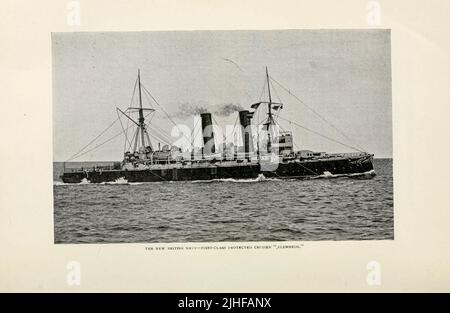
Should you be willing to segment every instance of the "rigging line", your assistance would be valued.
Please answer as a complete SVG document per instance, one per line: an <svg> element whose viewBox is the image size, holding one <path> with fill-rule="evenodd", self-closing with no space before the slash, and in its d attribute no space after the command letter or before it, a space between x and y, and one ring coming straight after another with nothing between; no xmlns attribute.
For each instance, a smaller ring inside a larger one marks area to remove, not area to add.
<svg viewBox="0 0 450 313"><path fill-rule="evenodd" d="M127 117L126 121L127 119L126 127L126 131L125 136L128 137L128 131L130 123L130 121ZM124 151L124 152L125 153L127 150ZM133 136L134 138L134 135ZM131 145L130 146L131 148Z"/></svg>
<svg viewBox="0 0 450 313"><path fill-rule="evenodd" d="M126 139L124 142L123 150L123 154L126 154L124 153L128 150L126 150L128 141L127 137ZM125 134L126 138L127 136L127 134ZM123 127L122 128L123 130Z"/></svg>
<svg viewBox="0 0 450 313"><path fill-rule="evenodd" d="M300 163L294 162L294 164L298 165L304 168L314 174L318 176L320 175L316 172L307 167ZM296 145L294 141L293 142L294 146ZM282 130L284 131L283 128ZM281 129L281 126L280 127Z"/></svg>
<svg viewBox="0 0 450 313"><path fill-rule="evenodd" d="M213 114L212 116L211 114L212 120L216 125L218 129L219 127L219 125L216 120ZM213 137L215 146L216 144L216 140L218 141L218 137L217 140L216 137ZM213 129L212 130L213 134L214 132L214 123L212 126Z"/></svg>
<svg viewBox="0 0 450 313"><path fill-rule="evenodd" d="M228 136L224 136L224 142L226 143L228 138L233 135L236 131L237 124L238 118L238 116L236 116L236 117L232 131Z"/></svg>
<svg viewBox="0 0 450 313"><path fill-rule="evenodd" d="M128 139L127 136L127 134L125 134L125 139L123 147L123 153L125 153ZM117 115L119 118L119 119L121 126L122 130L125 131L121 120L119 114L117 110L116 111Z"/></svg>
<svg viewBox="0 0 450 313"><path fill-rule="evenodd" d="M189 144L191 149L192 149L191 151L195 150L194 149L194 144L196 136L196 135L198 132L198 130L196 128L197 123L198 125L199 119L194 119L194 123L193 128L191 132L191 140Z"/></svg>
<svg viewBox="0 0 450 313"><path fill-rule="evenodd" d="M145 125L145 130L146 134L154 138L155 140L155 137L151 135L148 131L149 129L155 132L157 131L160 133L161 137L160 139L156 138L159 141L170 145L170 139L166 143L166 139L169 138L168 136L164 134L161 130L159 132L157 128L158 126L155 124L150 124L153 119L155 116L155 114L153 114ZM147 114L151 114L155 112L151 112ZM164 140L160 140L162 137ZM164 137L165 136L166 136L165 140ZM151 145L151 141L149 144ZM163 134L164 136L162 136ZM151 125L153 126L150 126Z"/></svg>
<svg viewBox="0 0 450 313"><path fill-rule="evenodd" d="M76 157L77 158L78 158L96 149L105 144L118 137L118 136L123 134L122 130L121 132L115 135L109 139L97 145L91 149L88 150L81 154ZM71 160L73 160L72 158Z"/></svg>
<svg viewBox="0 0 450 313"><path fill-rule="evenodd" d="M160 133L158 134L168 142L164 142L166 143L168 143L172 142L172 137L166 134L163 129L155 124L150 124L150 122L145 126L148 128L149 128L154 131Z"/></svg>
<svg viewBox="0 0 450 313"><path fill-rule="evenodd" d="M159 142L163 142L163 143L171 145L170 140L160 131L153 127L148 125L148 128L152 130L155 134L154 135L148 132L149 136L153 137L153 138L158 140Z"/></svg>
<svg viewBox="0 0 450 313"><path fill-rule="evenodd" d="M321 175L316 172L312 170L300 163L294 162L294 164L296 164L306 169L312 173L318 176L319 176Z"/></svg>
<svg viewBox="0 0 450 313"><path fill-rule="evenodd" d="M193 131L192 129L191 136L192 136L190 144L193 151L194 148L194 146L195 136L196 126L200 120L201 119L194 119L195 121L193 127ZM198 129L197 132L198 134Z"/></svg>
<svg viewBox="0 0 450 313"><path fill-rule="evenodd" d="M136 78L134 86L132 95L130 103L130 107L133 107L133 101L135 94L138 81L138 78Z"/></svg>
<svg viewBox="0 0 450 313"><path fill-rule="evenodd" d="M144 94L147 100L152 108L154 107L152 104L151 98L149 96L145 91L146 90L144 90ZM141 81L141 87L144 89L145 87L142 83Z"/></svg>
<svg viewBox="0 0 450 313"><path fill-rule="evenodd" d="M276 112L275 119L277 120L280 114L281 109L282 111L283 105L281 99L278 94L276 89L272 84L272 89L274 92L275 96L278 100L278 102L282 104L280 106L277 110L277 114Z"/></svg>
<svg viewBox="0 0 450 313"><path fill-rule="evenodd" d="M137 84L138 84L139 77L137 77L133 88L132 96L130 102L129 107L124 109L122 113L125 115L125 112L129 114L125 116L129 118L127 118L127 127L126 131L125 136L128 137L128 127L131 121L135 122L134 121L133 116L133 112L129 109L134 106L133 101L135 97ZM133 138L134 140L134 136L133 134ZM133 141L132 139L131 143Z"/></svg>
<svg viewBox="0 0 450 313"><path fill-rule="evenodd" d="M294 164L298 165L304 168L314 174L318 176L320 175L316 172L307 167L300 163L294 162ZM283 132L284 130L281 126L280 124L279 126L282 130ZM293 142L294 146L296 145L294 141ZM275 173L276 175L276 172Z"/></svg>
<svg viewBox="0 0 450 313"><path fill-rule="evenodd" d="M259 123L260 117L260 110L255 111L257 112L257 116L256 120L258 124L256 125L257 133L257 134L259 138L260 131L258 126L260 125L260 121Z"/></svg>
<svg viewBox="0 0 450 313"><path fill-rule="evenodd" d="M293 140L293 145L296 150L300 150L300 146L297 144L295 140Z"/></svg>
<svg viewBox="0 0 450 313"><path fill-rule="evenodd" d="M147 171L159 178L165 181L169 181L168 180L161 176L155 173L150 169L147 169Z"/></svg>
<svg viewBox="0 0 450 313"><path fill-rule="evenodd" d="M152 138L157 140L158 142L162 142L169 145L171 144L168 142L162 137L158 135L150 133L148 133L151 138L152 136ZM156 132L155 129L154 131Z"/></svg>
<svg viewBox="0 0 450 313"><path fill-rule="evenodd" d="M150 115L153 113L155 113L155 111L152 111L148 113L147 116L151 115L151 116L147 122L145 124L144 122L145 128L146 129L147 129L151 123L151 122L155 116L157 114ZM154 127L157 125L153 124Z"/></svg>
<svg viewBox="0 0 450 313"><path fill-rule="evenodd" d="M278 123L274 125L278 126L280 128L282 132L285 132L285 129L281 126L282 125Z"/></svg>
<svg viewBox="0 0 450 313"><path fill-rule="evenodd" d="M232 135L234 134L236 128L238 117L239 116L236 116L234 124L232 131L229 135L230 136L225 136L225 134L221 137L223 137L223 141L222 144L226 144L227 143L227 139ZM217 127L219 127L219 125L213 115L212 117L213 121L217 124Z"/></svg>
<svg viewBox="0 0 450 313"><path fill-rule="evenodd" d="M135 130L131 139L130 144L128 147L129 148L125 151L130 151L132 144L132 143L134 140L137 134L138 128L135 129L137 130Z"/></svg>
<svg viewBox="0 0 450 313"><path fill-rule="evenodd" d="M136 91L137 84L138 82L138 78L136 78L134 85L132 94L129 107L133 107L133 102ZM125 135L127 138L128 136L128 130L129 122L130 122L127 118L127 129Z"/></svg>
<svg viewBox="0 0 450 313"><path fill-rule="evenodd" d="M183 135L185 138L185 139L189 140L184 134L179 127L178 124L176 124L170 116L159 103L152 95L142 83L141 84L142 89L143 87L144 92L148 94L153 100L161 109L165 114L170 121L174 124Z"/></svg>
<svg viewBox="0 0 450 313"><path fill-rule="evenodd" d="M147 121L146 126L148 126L148 123L149 125L155 116L155 114L153 114L150 118L148 122ZM148 115L150 115L151 113L155 113L153 112L149 112Z"/></svg>
<svg viewBox="0 0 450 313"><path fill-rule="evenodd" d="M269 76L270 80L271 80L281 87L284 90L298 101L306 107L311 111L323 121L328 124L337 131L344 137L349 141L355 143L353 142L355 141L350 138L342 131L333 124L326 119L320 114L318 112L308 105L280 83L272 77ZM365 150L360 145L356 144L360 149L359 148L358 151L362 151L359 149Z"/></svg>
<svg viewBox="0 0 450 313"><path fill-rule="evenodd" d="M256 126L260 126L261 125L267 121L266 119L262 119Z"/></svg>
<svg viewBox="0 0 450 313"><path fill-rule="evenodd" d="M152 174L159 178L160 178L165 181L169 181L168 180L161 176L155 173L153 173L153 171L149 169L148 171Z"/></svg>
<svg viewBox="0 0 450 313"><path fill-rule="evenodd" d="M200 120L201 119L196 119L193 126L195 130L195 127L198 123Z"/></svg>
<svg viewBox="0 0 450 313"><path fill-rule="evenodd" d="M125 139L126 139L124 143L124 151L123 151L125 154L125 149L128 141L129 144L129 142L128 137L122 122L119 115L119 112L116 110L117 115L119 119L119 121L121 125L121 127L122 129L125 134Z"/></svg>
<svg viewBox="0 0 450 313"><path fill-rule="evenodd" d="M202 126L200 125L201 126L197 129L195 134L194 135L193 141L194 139L194 142L196 137L197 139L197 136L200 132L202 135ZM192 144L192 149L194 149L194 144ZM203 142L203 139L200 141Z"/></svg>
<svg viewBox="0 0 450 313"><path fill-rule="evenodd" d="M279 119L281 119L291 123L301 128L311 132L317 135L329 140L347 147L360 152L365 152L361 150L352 146L341 142L332 138L322 134L318 132L301 125L292 121L279 117Z"/></svg>
<svg viewBox="0 0 450 313"><path fill-rule="evenodd" d="M280 107L277 111L277 112L275 116L275 120L277 123L280 113L280 112L282 108Z"/></svg>
<svg viewBox="0 0 450 313"><path fill-rule="evenodd" d="M212 119L214 123L215 123L218 128L219 126L219 124L215 118L214 115L211 114Z"/></svg>
<svg viewBox="0 0 450 313"><path fill-rule="evenodd" d="M163 129L155 124L152 124L151 127L149 123L148 127L152 129L154 131L159 133L161 137L165 139L168 142L173 142L173 138L165 133Z"/></svg>
<svg viewBox="0 0 450 313"><path fill-rule="evenodd" d="M236 116L232 132L227 136L223 135L222 138L223 136L223 143L226 143L228 138L235 133L238 119L238 116ZM219 127L219 125L213 115L212 117L213 121L217 124L217 127Z"/></svg>
<svg viewBox="0 0 450 313"><path fill-rule="evenodd" d="M119 119L119 115L110 125L92 140L77 152L67 159L65 162L78 158L80 156L79 154L81 153L94 142L100 137L116 123L118 119L121 123L120 117ZM132 95L130 103L130 106L132 106L132 104L135 93L138 80L137 78L134 85L134 86ZM129 127L127 127L126 130L126 139L127 137ZM127 125L129 124L128 122Z"/></svg>
<svg viewBox="0 0 450 313"><path fill-rule="evenodd" d="M272 87L271 89L274 91L275 95L278 100L279 103L282 103L281 99L278 94L276 89L272 84L271 88Z"/></svg>
<svg viewBox="0 0 450 313"><path fill-rule="evenodd" d="M92 151L116 138L120 135L124 133L123 132L122 130L121 132L117 134L105 141L86 151L81 154L75 156L66 161L67 162L73 160L82 156ZM133 126L132 124L129 128L132 126ZM115 123L117 120L116 118L116 120ZM147 115L148 117L148 114Z"/></svg>
<svg viewBox="0 0 450 313"><path fill-rule="evenodd" d="M284 177L280 176L277 172L276 174L276 170L272 170L274 171L270 171L278 177L278 178L282 179ZM264 171L262 174L264 175Z"/></svg>
<svg viewBox="0 0 450 313"><path fill-rule="evenodd" d="M292 140L293 144L293 145L295 149L300 150L300 145L297 144L295 139ZM293 133L292 124L292 122L289 122L289 130L292 134Z"/></svg>
<svg viewBox="0 0 450 313"><path fill-rule="evenodd" d="M115 124L119 118L118 116L111 124L98 135L82 148L76 153L74 154L65 161L66 162L67 162L76 158L77 158L80 153L81 153L88 147L96 140L101 136Z"/></svg>

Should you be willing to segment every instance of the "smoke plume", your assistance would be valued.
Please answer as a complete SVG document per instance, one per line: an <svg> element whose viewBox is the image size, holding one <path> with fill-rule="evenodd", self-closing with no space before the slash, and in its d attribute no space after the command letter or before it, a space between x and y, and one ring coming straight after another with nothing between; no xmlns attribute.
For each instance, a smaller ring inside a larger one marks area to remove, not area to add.
<svg viewBox="0 0 450 313"><path fill-rule="evenodd" d="M235 112L237 112L244 109L240 106L242 105L230 103L229 104L217 105L215 107L215 111L214 109L213 114L220 116L224 116L226 117L230 115Z"/></svg>
<svg viewBox="0 0 450 313"><path fill-rule="evenodd" d="M208 112L208 109L203 105L198 105L189 103L185 103L180 105L177 112L171 114L171 116L177 118L182 119L195 115L199 115L199 114Z"/></svg>
<svg viewBox="0 0 450 313"><path fill-rule="evenodd" d="M216 116L227 117L236 112L243 110L242 106L239 104L230 103L224 104L208 105L203 103L201 104L184 103L179 106L177 111L169 115L172 117L182 119L187 118L191 116L209 112Z"/></svg>

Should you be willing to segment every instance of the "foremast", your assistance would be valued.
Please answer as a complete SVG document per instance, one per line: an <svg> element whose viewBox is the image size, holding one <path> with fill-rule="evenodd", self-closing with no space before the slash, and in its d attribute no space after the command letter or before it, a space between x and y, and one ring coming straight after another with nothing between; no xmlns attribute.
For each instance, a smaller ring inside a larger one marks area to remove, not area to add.
<svg viewBox="0 0 450 313"><path fill-rule="evenodd" d="M138 68L138 81L139 101L139 110L138 108L139 116L139 127L141 138L141 146L144 147L150 147L150 150L153 150L150 139L148 133L146 129L144 113L143 112L144 110L142 104L142 97L141 86L140 75L140 71ZM145 138L147 138L148 146L146 146L145 142Z"/></svg>
<svg viewBox="0 0 450 313"><path fill-rule="evenodd" d="M140 71L138 68L137 86L138 92L139 104L137 108L132 106L123 111L119 108L115 108L137 126L133 137L130 141L134 140L133 153L137 153L141 152L150 153L154 151L147 128L145 121L144 111L148 111L152 112L155 109L147 108L143 107L142 94L142 86L140 76ZM134 112L138 112L138 117L137 121L129 115ZM132 143L130 142L130 148Z"/></svg>
<svg viewBox="0 0 450 313"><path fill-rule="evenodd" d="M266 68L266 76L268 92L268 96L269 100L268 105L268 118L265 124L264 124L267 128L268 139L267 146L267 152L270 153L272 144L271 139L270 126L275 124L275 122L273 118L272 109L272 100L270 86L270 82L267 65Z"/></svg>

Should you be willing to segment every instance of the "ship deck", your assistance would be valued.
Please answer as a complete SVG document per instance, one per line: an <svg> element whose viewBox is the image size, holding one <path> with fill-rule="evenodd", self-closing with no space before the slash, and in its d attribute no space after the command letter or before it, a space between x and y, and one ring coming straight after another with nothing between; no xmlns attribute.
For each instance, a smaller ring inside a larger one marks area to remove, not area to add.
<svg viewBox="0 0 450 313"><path fill-rule="evenodd" d="M123 171L158 170L183 169L217 168L230 168L239 167L258 166L269 163L282 164L287 164L298 163L304 165L327 161L328 162L348 160L355 160L363 158L370 157L371 155L364 153L348 153L344 154L331 154L324 156L305 159L298 158L266 157L261 157L260 159L240 160L217 160L213 162L209 160L198 160L172 163L150 164L137 163L136 165L130 164L123 165L122 168L114 168L114 166L100 166L88 168L71 168L64 171L66 173L83 172L100 171L119 172Z"/></svg>

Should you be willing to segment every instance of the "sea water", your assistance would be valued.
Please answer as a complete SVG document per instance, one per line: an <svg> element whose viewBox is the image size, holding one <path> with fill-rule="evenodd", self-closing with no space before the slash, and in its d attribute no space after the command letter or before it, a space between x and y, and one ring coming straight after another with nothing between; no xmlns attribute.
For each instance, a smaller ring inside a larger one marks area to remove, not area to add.
<svg viewBox="0 0 450 313"><path fill-rule="evenodd" d="M277 241L354 240L385 240L394 238L393 191L392 159L374 159L375 176L370 175L366 177L336 176L326 173L316 179L302 180L286 180L258 178L243 180L228 179L207 181L180 182L130 183L123 179L110 183L92 184L87 181L77 184L64 184L58 179L63 167L61 163L54 163L54 243L133 243ZM93 164L79 164L88 168Z"/></svg>

